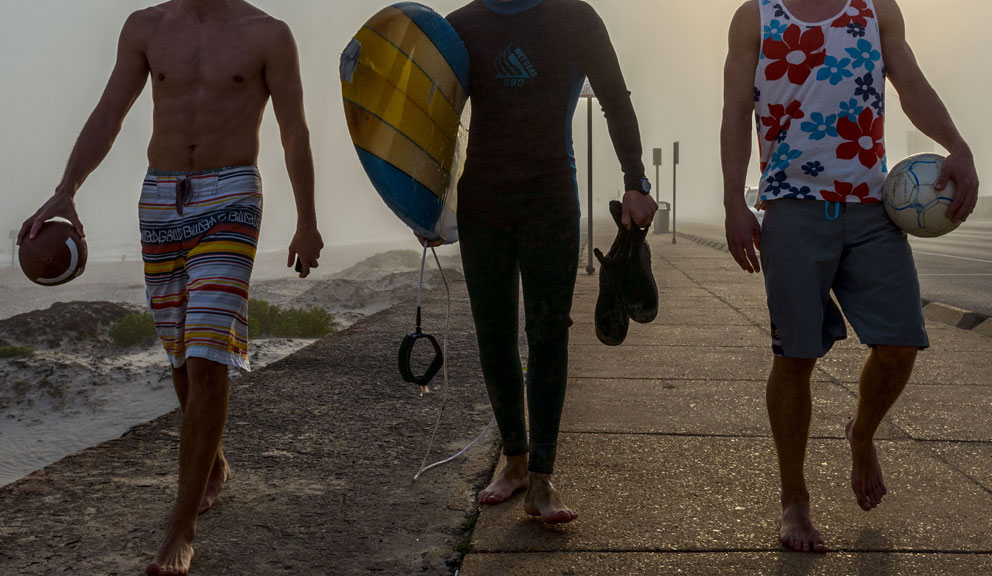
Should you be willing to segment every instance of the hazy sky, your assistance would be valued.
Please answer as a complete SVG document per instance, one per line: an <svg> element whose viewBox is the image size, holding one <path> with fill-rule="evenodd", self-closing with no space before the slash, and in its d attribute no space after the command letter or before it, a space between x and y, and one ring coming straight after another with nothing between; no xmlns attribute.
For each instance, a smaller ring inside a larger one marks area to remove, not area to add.
<svg viewBox="0 0 992 576"><path fill-rule="evenodd" d="M113 66L119 29L129 12L150 4L142 0L0 0L0 74L5 88L0 92L0 230L14 229L48 197L58 183L75 138L98 99ZM686 214L722 215L719 133L727 26L740 0L588 0L608 24L639 116L649 175L654 180L650 149L656 145L665 149L661 182L663 199L671 199L671 142L680 139L679 208ZM338 56L356 30L387 1L349 0L256 0L255 4L291 25L299 44L316 167L319 221L327 244L401 238L408 234L377 197L358 162L344 120L338 75ZM992 71L985 34L992 17L992 3L987 0L902 0L909 37L921 64L973 148L983 180L991 183L992 119L986 105ZM102 253L130 242L137 251L137 196L147 163L145 152L151 129L150 91L147 87L128 118L112 152L79 193L77 200L92 252ZM295 227L295 212L276 125L270 110L264 118L261 163L266 199L262 239L263 249L283 248ZM621 175L598 106L595 115L595 187L604 200L618 193ZM890 87L887 129L890 163L906 154L908 124ZM583 102L576 117L575 136L581 194L585 198L585 106ZM466 0L434 0L428 4L443 14L463 5ZM756 166L749 181L756 183Z"/></svg>

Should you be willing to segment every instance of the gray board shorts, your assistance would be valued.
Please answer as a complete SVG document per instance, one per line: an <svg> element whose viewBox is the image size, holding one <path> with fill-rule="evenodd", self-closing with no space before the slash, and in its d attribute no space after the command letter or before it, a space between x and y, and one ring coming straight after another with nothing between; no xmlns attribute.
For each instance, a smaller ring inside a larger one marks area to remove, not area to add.
<svg viewBox="0 0 992 576"><path fill-rule="evenodd" d="M851 204L802 199L778 199L768 202L762 227L760 253L764 274L775 355L790 358L822 358L836 342L847 338L845 315L863 344L870 346L903 346L923 349L930 346L924 320L917 270L906 234L888 218L881 203ZM830 295L831 289L841 309Z"/></svg>

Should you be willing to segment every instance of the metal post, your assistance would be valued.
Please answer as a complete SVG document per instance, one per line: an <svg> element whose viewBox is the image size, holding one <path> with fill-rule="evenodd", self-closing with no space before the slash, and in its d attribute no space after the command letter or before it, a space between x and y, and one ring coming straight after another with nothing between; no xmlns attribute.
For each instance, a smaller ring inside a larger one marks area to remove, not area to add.
<svg viewBox="0 0 992 576"><path fill-rule="evenodd" d="M676 207L677 185L677 167L679 163L679 143L677 140L674 144L673 165L673 190L672 213L672 243L677 245L676 226Z"/></svg>
<svg viewBox="0 0 992 576"><path fill-rule="evenodd" d="M587 100L588 105L587 109L588 131L588 230L588 242L587 246L588 260L586 270L589 275L595 274L596 270L593 264L593 133L592 129L593 111L592 102L593 98L589 97Z"/></svg>
<svg viewBox="0 0 992 576"><path fill-rule="evenodd" d="M660 182L659 177L660 179L660 166L656 165L656 176L655 180L656 194L656 202L660 204Z"/></svg>
<svg viewBox="0 0 992 576"><path fill-rule="evenodd" d="M16 268L16 240L18 232L17 230L12 230L9 232L9 236L12 241L11 258L11 266Z"/></svg>

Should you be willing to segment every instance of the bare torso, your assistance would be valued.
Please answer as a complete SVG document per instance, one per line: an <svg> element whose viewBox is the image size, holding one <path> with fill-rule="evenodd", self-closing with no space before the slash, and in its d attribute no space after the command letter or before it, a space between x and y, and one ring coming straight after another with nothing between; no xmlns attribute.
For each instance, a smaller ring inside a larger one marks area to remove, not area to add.
<svg viewBox="0 0 992 576"><path fill-rule="evenodd" d="M247 3L237 2L223 12L200 19L185 10L175 0L143 11L136 21L151 80L154 106L154 127L148 150L149 166L165 170L186 171L256 163L259 149L259 127L270 93L264 76L266 51L269 46L275 20Z"/></svg>

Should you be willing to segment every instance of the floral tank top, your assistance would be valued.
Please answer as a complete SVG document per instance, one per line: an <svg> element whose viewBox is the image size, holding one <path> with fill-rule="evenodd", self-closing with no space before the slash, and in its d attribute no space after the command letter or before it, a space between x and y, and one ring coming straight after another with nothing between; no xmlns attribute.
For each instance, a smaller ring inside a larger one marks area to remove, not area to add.
<svg viewBox="0 0 992 576"><path fill-rule="evenodd" d="M879 27L872 0L849 0L840 14L824 22L805 23L790 13L783 0L760 0L762 31L761 55L756 72L754 94L762 173L759 191L760 202L784 198L812 199L833 202L867 203L880 201L887 168L884 140L885 72Z"/></svg>

